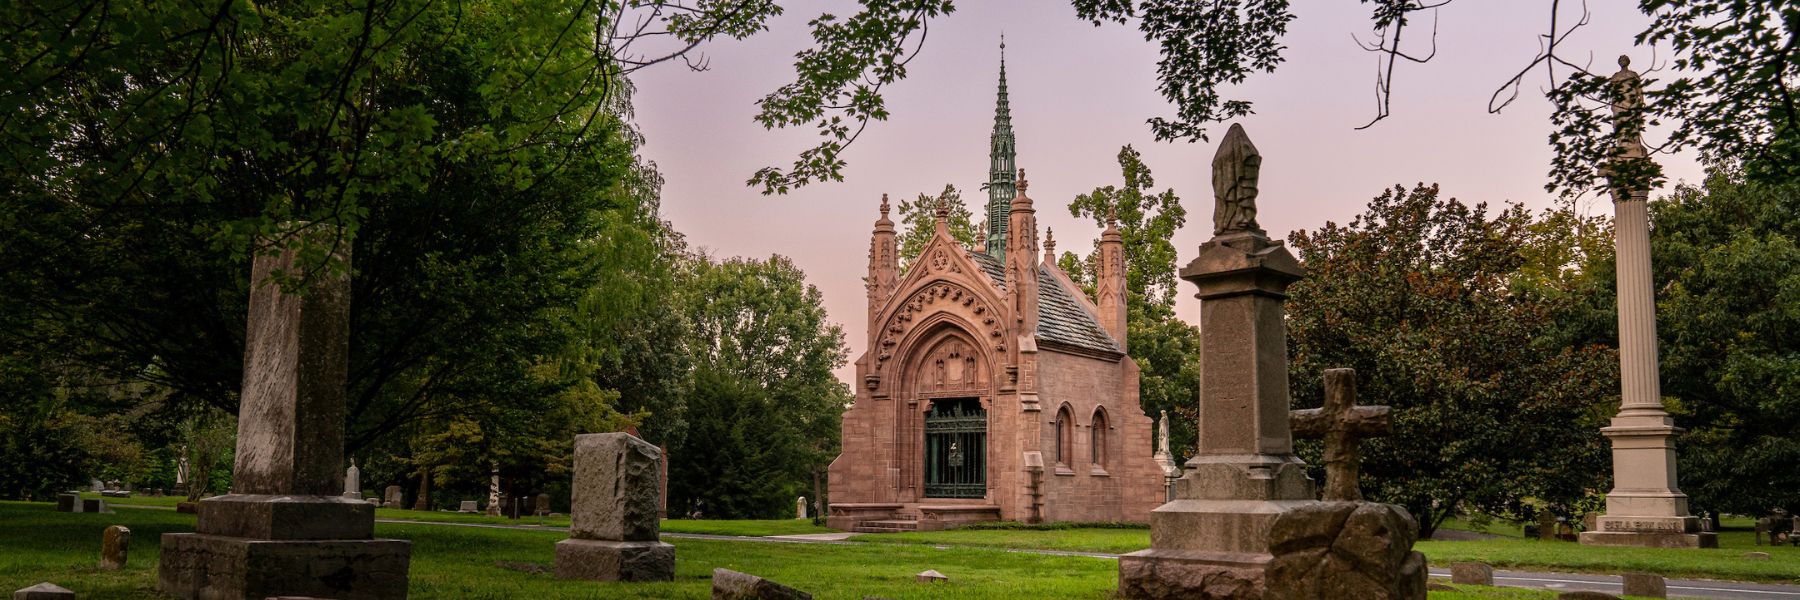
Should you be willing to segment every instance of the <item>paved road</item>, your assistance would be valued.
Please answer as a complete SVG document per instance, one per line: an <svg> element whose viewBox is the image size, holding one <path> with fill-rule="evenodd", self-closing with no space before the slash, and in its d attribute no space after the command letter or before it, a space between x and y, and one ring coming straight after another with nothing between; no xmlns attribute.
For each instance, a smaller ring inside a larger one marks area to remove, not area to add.
<svg viewBox="0 0 1800 600"><path fill-rule="evenodd" d="M1671 597L1728 600L1800 600L1800 585L1751 583L1726 581L1669 579L1666 584ZM1500 586L1542 589L1558 591L1590 590L1617 594L1621 593L1622 584L1619 576L1517 571L1495 571L1495 583ZM846 545L864 543L844 540L835 535L755 537L703 534L663 533L664 537L766 543L793 543ZM387 519L376 519L383 523L487 528L556 530L564 528L527 525L433 522ZM1009 552L1108 559L1116 559L1118 555L1103 553L1018 549L1010 549ZM1448 578L1448 569L1431 569L1431 576ZM141 508L137 506L114 505L118 508Z"/></svg>
<svg viewBox="0 0 1800 600"><path fill-rule="evenodd" d="M1670 598L1700 598L1734 600L1777 600L1800 599L1800 586L1705 580L1688 580L1668 579L1666 583ZM1557 591L1589 590L1616 594L1621 594L1621 577L1604 575L1510 571L1495 571L1495 583L1500 586L1545 589ZM1431 569L1431 576L1448 578L1450 574L1448 569Z"/></svg>

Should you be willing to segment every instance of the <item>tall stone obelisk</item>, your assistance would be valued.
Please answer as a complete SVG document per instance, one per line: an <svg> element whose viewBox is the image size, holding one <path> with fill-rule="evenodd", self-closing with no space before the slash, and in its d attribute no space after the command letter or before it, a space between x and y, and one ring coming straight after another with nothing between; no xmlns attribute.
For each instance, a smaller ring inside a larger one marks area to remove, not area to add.
<svg viewBox="0 0 1800 600"><path fill-rule="evenodd" d="M1174 499L1151 512L1151 549L1121 556L1119 593L1126 598L1263 598L1266 572L1273 558L1269 541L1270 526L1280 514L1315 502L1312 483L1293 451L1289 418L1290 402L1284 316L1285 290L1306 273L1282 242L1270 240L1256 222L1255 202L1261 157L1239 124L1231 126L1212 163L1215 194L1215 237L1201 246L1198 257L1181 270L1180 277L1197 285L1202 302L1202 344L1197 451L1174 486Z"/></svg>
<svg viewBox="0 0 1800 600"><path fill-rule="evenodd" d="M197 532L163 534L157 586L164 592L185 599L244 598L299 596L349 600L404 599L407 593L410 541L373 539L374 507L360 498L344 497L342 464L349 343L349 276L322 270L313 275L304 294L290 293L279 284L282 278L301 279L308 275L292 247L275 254L256 256L252 270L244 372L231 493L199 502ZM293 226L292 234L336 244L340 237L332 226Z"/></svg>
<svg viewBox="0 0 1800 600"><path fill-rule="evenodd" d="M1642 141L1643 98L1639 74L1629 69L1629 57L1620 56L1620 70L1610 78L1618 148L1607 172L1615 209L1617 306L1620 348L1622 397L1620 411L1601 432L1612 442L1615 486L1607 495L1605 515L1597 519L1597 531L1582 532L1579 542L1591 545L1673 547L1717 547L1716 534L1701 531L1700 519L1688 513L1687 498L1677 487L1677 457L1673 438L1681 432L1661 405L1654 302L1649 241L1647 153Z"/></svg>

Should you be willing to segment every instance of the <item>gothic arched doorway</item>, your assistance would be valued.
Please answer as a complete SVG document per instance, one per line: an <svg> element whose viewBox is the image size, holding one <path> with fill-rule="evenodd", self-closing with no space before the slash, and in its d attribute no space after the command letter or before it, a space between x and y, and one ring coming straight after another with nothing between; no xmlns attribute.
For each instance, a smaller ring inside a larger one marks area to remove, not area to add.
<svg viewBox="0 0 1800 600"><path fill-rule="evenodd" d="M986 492L987 415L977 398L947 398L933 401L931 408L924 416L925 442L924 464L925 478L925 496L931 498L983 498Z"/></svg>

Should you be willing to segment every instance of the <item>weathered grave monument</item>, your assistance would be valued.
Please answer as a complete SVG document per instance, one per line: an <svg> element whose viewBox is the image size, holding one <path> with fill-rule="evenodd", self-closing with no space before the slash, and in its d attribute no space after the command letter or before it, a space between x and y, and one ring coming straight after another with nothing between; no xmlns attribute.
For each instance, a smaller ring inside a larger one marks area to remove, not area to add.
<svg viewBox="0 0 1800 600"><path fill-rule="evenodd" d="M313 275L303 295L283 290L278 273L297 279L304 276L294 248L255 257L246 340L245 373L231 493L199 502L197 533L164 533L157 583L163 592L182 598L231 598L260 599L276 596L310 596L345 600L406 598L410 549L408 541L373 539L374 506L342 495L344 399L348 352L349 276L324 272ZM316 224L299 235L338 237Z"/></svg>
<svg viewBox="0 0 1800 600"><path fill-rule="evenodd" d="M360 484L360 470L356 466L353 459L344 474L344 487L343 496L354 499L361 500L362 496Z"/></svg>
<svg viewBox="0 0 1800 600"><path fill-rule="evenodd" d="M1673 547L1717 547L1716 534L1703 531L1698 518L1688 512L1687 497L1677 488L1677 457L1673 438L1681 432L1661 404L1647 210L1648 184L1640 177L1623 176L1623 170L1640 169L1648 159L1641 137L1641 117L1643 105L1642 83L1637 73L1629 69L1629 58L1620 56L1620 69L1610 80L1619 101L1613 105L1618 148L1608 173L1615 210L1617 301L1622 393L1621 409L1602 433L1612 440L1615 487L1607 494L1605 514L1597 519L1597 530L1580 533L1579 542L1592 545Z"/></svg>
<svg viewBox="0 0 1800 600"><path fill-rule="evenodd" d="M661 455L657 447L625 432L576 435L571 515L570 538L556 543L554 572L558 578L609 581L666 581L674 579L675 547L659 540L661 494L659 482Z"/></svg>
<svg viewBox="0 0 1800 600"><path fill-rule="evenodd" d="M1270 240L1254 219L1261 157L1240 126L1232 125L1212 163L1215 194L1215 236L1179 274L1196 285L1202 302L1202 382L1199 400L1199 444L1185 474L1174 483L1174 499L1151 512L1151 548L1120 557L1119 593L1122 597L1228 599L1358 597L1424 598L1424 557L1410 550L1417 523L1400 507L1361 502L1355 480L1355 438L1385 431L1385 407L1356 407L1346 370L1328 380L1327 407L1291 416L1283 303L1287 287L1304 276L1304 269L1279 241ZM1303 462L1293 454L1291 417L1302 429L1327 438L1328 502L1317 502Z"/></svg>

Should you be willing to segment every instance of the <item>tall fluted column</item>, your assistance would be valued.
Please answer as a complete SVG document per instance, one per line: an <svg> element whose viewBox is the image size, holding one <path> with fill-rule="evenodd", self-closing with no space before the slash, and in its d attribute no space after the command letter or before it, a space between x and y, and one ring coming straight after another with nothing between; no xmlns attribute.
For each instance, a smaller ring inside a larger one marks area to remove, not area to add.
<svg viewBox="0 0 1800 600"><path fill-rule="evenodd" d="M1700 531L1699 519L1688 513L1687 498L1677 487L1677 459L1673 438L1681 432L1661 405L1647 206L1647 154L1641 140L1643 103L1640 76L1629 68L1629 59L1620 57L1621 70L1611 78L1616 101L1613 106L1618 147L1607 171L1615 208L1617 302L1621 368L1621 410L1601 432L1612 441L1615 488L1608 493L1606 514L1597 519L1597 530L1581 533L1580 542L1592 545L1666 547L1717 547L1716 535Z"/></svg>

